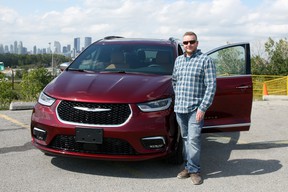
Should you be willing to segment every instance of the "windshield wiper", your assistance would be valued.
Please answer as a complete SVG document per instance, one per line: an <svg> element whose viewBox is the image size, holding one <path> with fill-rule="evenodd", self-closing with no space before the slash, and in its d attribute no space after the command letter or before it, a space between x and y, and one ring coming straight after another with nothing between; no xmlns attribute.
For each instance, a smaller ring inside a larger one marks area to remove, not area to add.
<svg viewBox="0 0 288 192"><path fill-rule="evenodd" d="M90 72L94 72L96 71L82 69L72 68L68 68L68 71L72 71L83 72L87 72L92 73Z"/></svg>
<svg viewBox="0 0 288 192"><path fill-rule="evenodd" d="M122 70L103 70L105 71L100 71L100 73L124 73L125 75L126 71Z"/></svg>
<svg viewBox="0 0 288 192"><path fill-rule="evenodd" d="M84 72L84 70L83 69L71 68L66 69L69 71L73 71Z"/></svg>

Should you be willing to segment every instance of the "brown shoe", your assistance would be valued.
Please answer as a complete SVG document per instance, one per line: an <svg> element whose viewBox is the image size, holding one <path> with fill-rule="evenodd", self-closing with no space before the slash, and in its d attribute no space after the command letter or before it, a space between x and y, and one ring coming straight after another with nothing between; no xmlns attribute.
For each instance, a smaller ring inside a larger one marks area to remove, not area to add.
<svg viewBox="0 0 288 192"><path fill-rule="evenodd" d="M189 174L188 170L184 169L184 170L180 172L177 176L177 178L182 179L190 177L190 172Z"/></svg>
<svg viewBox="0 0 288 192"><path fill-rule="evenodd" d="M199 185L203 183L203 181L200 175L200 173L191 173L190 176L193 184L195 185Z"/></svg>

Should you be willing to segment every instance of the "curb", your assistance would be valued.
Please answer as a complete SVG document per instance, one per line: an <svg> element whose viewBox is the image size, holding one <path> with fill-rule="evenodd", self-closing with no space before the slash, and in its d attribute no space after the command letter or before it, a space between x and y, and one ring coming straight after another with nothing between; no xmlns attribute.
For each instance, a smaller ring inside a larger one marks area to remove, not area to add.
<svg viewBox="0 0 288 192"><path fill-rule="evenodd" d="M9 108L9 110L29 110L33 109L36 103L37 102L11 102Z"/></svg>
<svg viewBox="0 0 288 192"><path fill-rule="evenodd" d="M288 96L280 95L264 95L263 97L263 101L288 101Z"/></svg>

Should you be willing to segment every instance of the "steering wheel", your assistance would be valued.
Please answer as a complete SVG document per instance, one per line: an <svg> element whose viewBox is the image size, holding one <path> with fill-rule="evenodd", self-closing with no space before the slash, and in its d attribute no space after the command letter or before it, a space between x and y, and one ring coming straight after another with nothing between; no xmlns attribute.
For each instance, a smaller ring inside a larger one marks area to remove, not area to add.
<svg viewBox="0 0 288 192"><path fill-rule="evenodd" d="M156 64L150 64L152 65L148 65L148 67L160 67L160 65Z"/></svg>

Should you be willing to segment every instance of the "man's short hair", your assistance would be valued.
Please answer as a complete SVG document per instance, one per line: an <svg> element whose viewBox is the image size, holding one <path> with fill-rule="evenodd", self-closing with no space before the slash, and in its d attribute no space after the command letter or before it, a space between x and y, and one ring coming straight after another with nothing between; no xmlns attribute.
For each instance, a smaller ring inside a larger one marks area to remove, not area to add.
<svg viewBox="0 0 288 192"><path fill-rule="evenodd" d="M197 41L197 36L196 33L192 32L186 32L183 36L183 37L186 36L195 36L196 37L195 41L196 39Z"/></svg>

